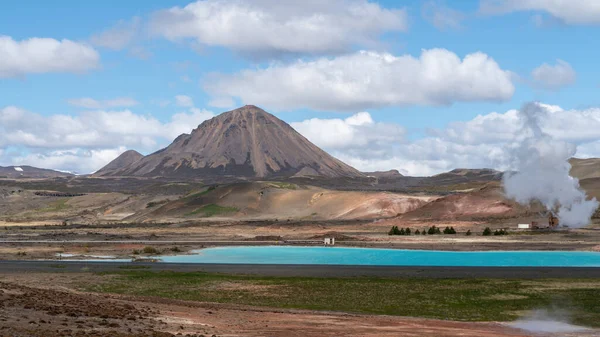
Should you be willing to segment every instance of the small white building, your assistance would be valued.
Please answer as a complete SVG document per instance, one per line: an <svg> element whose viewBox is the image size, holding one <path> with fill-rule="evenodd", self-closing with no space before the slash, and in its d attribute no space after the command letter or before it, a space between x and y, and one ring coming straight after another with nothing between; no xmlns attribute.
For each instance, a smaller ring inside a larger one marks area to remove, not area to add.
<svg viewBox="0 0 600 337"><path fill-rule="evenodd" d="M529 224L518 224L517 227L519 229L530 229L531 227L531 225Z"/></svg>
<svg viewBox="0 0 600 337"><path fill-rule="evenodd" d="M335 245L335 238L324 238L324 245Z"/></svg>

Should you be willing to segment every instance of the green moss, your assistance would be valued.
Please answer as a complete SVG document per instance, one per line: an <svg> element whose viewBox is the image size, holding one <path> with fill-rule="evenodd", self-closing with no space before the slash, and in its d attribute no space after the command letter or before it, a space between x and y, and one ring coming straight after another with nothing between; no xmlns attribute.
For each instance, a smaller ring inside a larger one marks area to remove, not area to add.
<svg viewBox="0 0 600 337"><path fill-rule="evenodd" d="M185 196L184 200L192 200L205 195L213 191L218 187L214 186L209 186L209 187L202 191L189 194L190 195Z"/></svg>
<svg viewBox="0 0 600 337"><path fill-rule="evenodd" d="M159 297L197 301L240 304L258 306L320 310L420 317L466 321L510 321L519 318L517 314L529 310L551 307L553 303L561 303L561 308L571 313L573 323L590 326L600 327L600 280L534 280L468 279L390 279L366 277L356 278L294 278L222 275L218 274L139 271L117 273L116 277L111 274L104 282L87 286L87 290L102 292ZM263 291L254 291L259 286Z"/></svg>
<svg viewBox="0 0 600 337"><path fill-rule="evenodd" d="M204 217L211 217L216 215L220 215L234 213L238 211L238 209L234 207L227 207L221 206L214 204L208 204L196 209L184 215L189 216L200 215Z"/></svg>

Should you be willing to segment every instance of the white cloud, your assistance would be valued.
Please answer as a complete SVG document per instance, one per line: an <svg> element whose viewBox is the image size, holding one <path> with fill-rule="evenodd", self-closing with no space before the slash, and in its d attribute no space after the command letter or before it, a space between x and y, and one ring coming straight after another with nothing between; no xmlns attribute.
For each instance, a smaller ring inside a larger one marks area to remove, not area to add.
<svg viewBox="0 0 600 337"><path fill-rule="evenodd" d="M105 100L97 100L87 97L82 98L78 98L72 99L67 100L68 104L78 107L89 109L103 109L119 107L130 107L135 106L139 104L135 99L128 97L121 97L113 99Z"/></svg>
<svg viewBox="0 0 600 337"><path fill-rule="evenodd" d="M509 152L516 141L528 136L521 131L523 120L518 118L516 109L501 113L495 112L480 115L468 121L451 123L447 127L430 131L428 136L411 141L404 128L398 124L381 122L368 112L360 112L345 118L314 118L290 124L307 138L333 155L362 171L369 171L397 169L404 174L419 176L436 174L456 168L492 168L503 170L511 167ZM203 121L214 116L211 112L192 107L183 112L172 115L169 121L162 122L150 116L136 114L128 110L118 111L90 111L75 116L65 115L43 116L14 107L0 108L0 165L29 165L82 172L92 172L110 161L126 149L135 149L145 152L152 152L168 144L181 133L188 133ZM558 140L577 144L577 157L600 157L600 108L569 110L557 106L540 104L547 112L546 117L539 123L543 132L552 135ZM25 149L15 156L15 148Z"/></svg>
<svg viewBox="0 0 600 337"><path fill-rule="evenodd" d="M184 107L193 107L194 105L193 100L191 97L184 95L179 95L175 96L175 102L177 106Z"/></svg>
<svg viewBox="0 0 600 337"><path fill-rule="evenodd" d="M8 36L0 36L0 78L24 76L28 74L58 72L81 73L98 67L100 58L99 54L91 47L85 44L64 39L59 41L51 38L32 38L25 40L17 41Z"/></svg>
<svg viewBox="0 0 600 337"><path fill-rule="evenodd" d="M44 148L63 148L80 147L95 148L121 146L151 148L165 141L170 141L182 133L191 131L203 121L214 116L212 112L193 108L188 112L183 112L172 115L169 122L163 123L153 117L135 114L129 110L115 111L90 111L74 116L58 114L47 117L10 106L0 110L0 147L11 145Z"/></svg>
<svg viewBox="0 0 600 337"><path fill-rule="evenodd" d="M600 2L596 0L481 0L479 11L485 14L503 14L518 11L542 11L568 24L600 24Z"/></svg>
<svg viewBox="0 0 600 337"><path fill-rule="evenodd" d="M223 46L250 54L266 55L281 54L327 54L345 52L357 45L368 46L378 44L380 35L387 32L403 31L407 29L407 15L405 9L387 9L365 0L339 0L321 1L315 0L299 1L259 0L248 2L232 0L208 0L194 2L184 7L175 7L155 13L149 23L151 33L173 40L189 38L195 39L198 44Z"/></svg>
<svg viewBox="0 0 600 337"><path fill-rule="evenodd" d="M114 159L127 150L125 147L117 147L119 148L92 150L93 149L76 149L49 151L48 152L27 154L12 158L11 165L26 165L44 168L49 168L81 174L89 174L96 171Z"/></svg>
<svg viewBox="0 0 600 337"><path fill-rule="evenodd" d="M398 125L393 124L375 123L368 112L361 112L344 119L321 119L315 118L307 120L301 122L291 123L291 126L310 140L319 146L331 149L339 149L358 150L361 148L367 148L373 152L373 145L380 148L389 146L391 144L403 142L405 134L405 129Z"/></svg>
<svg viewBox="0 0 600 337"><path fill-rule="evenodd" d="M291 64L273 64L267 68L255 70L245 70L236 74L214 74L205 80L204 88L215 97L237 97L247 104L262 105L277 109L312 108L319 110L334 110L355 111L374 107L421 104L426 105L447 105L457 102L480 101L506 101L512 97L514 90L511 73L502 69L494 60L484 53L478 52L466 55L462 60L455 54L445 49L423 50L419 59L410 55L396 56L386 53L371 52L363 51L333 58L323 58L307 62L300 60Z"/></svg>
<svg viewBox="0 0 600 337"><path fill-rule="evenodd" d="M545 63L533 70L531 74L534 85L545 89L556 90L566 86L574 84L576 80L576 73L569 63L562 60L557 60L555 65L552 65Z"/></svg>
<svg viewBox="0 0 600 337"><path fill-rule="evenodd" d="M362 171L372 171L397 169L404 174L421 176L435 174L458 167L487 167L493 163L502 162L503 158L503 152L496 148L496 144L467 144L438 137L429 137L410 142L405 138L406 132L402 126L396 124L376 122L368 112L361 112L344 119L311 119L291 124L295 129L316 145L323 148L337 158L353 166Z"/></svg>
<svg viewBox="0 0 600 337"><path fill-rule="evenodd" d="M225 109L234 107L235 105L235 101L233 98L229 97L213 97L208 103L209 106L219 108L225 108Z"/></svg>
<svg viewBox="0 0 600 337"><path fill-rule="evenodd" d="M411 141L405 138L401 126L377 122L367 113L360 113L344 120L340 119L311 119L291 125L317 145L322 147L336 157L362 171L371 171L397 169L404 174L419 176L431 175L451 170L455 168L492 168L500 170L510 169L510 151L516 141L528 135L522 134L523 126L517 111L513 109L503 113L494 112L480 115L468 121L452 123L445 128L431 131L429 136ZM547 116L541 123L542 132L553 135L558 141L566 141L578 144L577 157L600 157L600 107L581 110L565 110L557 106L538 103L547 111ZM365 122L359 122L357 129L351 121L354 117Z"/></svg>
<svg viewBox="0 0 600 337"><path fill-rule="evenodd" d="M397 169L403 174L414 176L428 176L451 170L455 168L504 168L501 164L507 160L503 151L494 145L487 144L473 145L464 145L437 138L426 138L396 147L386 156L372 158L364 156L359 156L342 151L332 151L332 155L364 172Z"/></svg>
<svg viewBox="0 0 600 337"><path fill-rule="evenodd" d="M140 17L135 17L130 21L126 21L122 20L112 27L92 36L90 40L94 45L115 50L121 50L129 46L139 33L141 22Z"/></svg>
<svg viewBox="0 0 600 337"><path fill-rule="evenodd" d="M34 166L66 170L77 170L82 173L98 169L117 156L111 156L119 149L136 149L142 151L153 151L168 144L180 134L189 132L205 120L215 116L212 112L191 107L187 112L174 113L168 122L162 122L150 116L138 115L128 110L118 111L88 111L76 116L58 114L50 116L44 116L15 107L10 106L0 109L0 150L10 147L22 149L21 154L3 160L13 164L30 163ZM83 162L77 162L76 158Z"/></svg>
<svg viewBox="0 0 600 337"><path fill-rule="evenodd" d="M429 1L424 4L422 8L422 14L423 18L439 29L442 30L454 29L454 30L462 28L461 23L465 19L465 15L460 11L451 8L446 6L441 1Z"/></svg>

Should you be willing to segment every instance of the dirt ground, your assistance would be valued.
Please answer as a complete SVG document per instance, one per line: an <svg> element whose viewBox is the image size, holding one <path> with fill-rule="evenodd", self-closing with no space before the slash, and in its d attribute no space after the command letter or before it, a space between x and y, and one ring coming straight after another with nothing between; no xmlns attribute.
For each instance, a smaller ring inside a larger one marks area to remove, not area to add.
<svg viewBox="0 0 600 337"><path fill-rule="evenodd" d="M354 336L377 337L381 336L498 337L534 336L499 323L471 323L400 317L357 315L338 313L275 309L139 297L85 293L74 290L74 285L83 282L94 282L95 275L87 273L73 274L0 274L0 336L172 336L176 335L191 336L303 336ZM597 332L590 331L585 333L569 334L559 336L598 336Z"/></svg>

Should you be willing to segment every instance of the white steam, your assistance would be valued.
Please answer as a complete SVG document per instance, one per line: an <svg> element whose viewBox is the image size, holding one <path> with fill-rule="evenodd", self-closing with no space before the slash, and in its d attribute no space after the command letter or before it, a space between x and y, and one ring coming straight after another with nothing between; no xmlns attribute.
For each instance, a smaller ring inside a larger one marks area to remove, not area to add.
<svg viewBox="0 0 600 337"><path fill-rule="evenodd" d="M568 161L576 153L576 145L559 140L543 132L540 126L548 113L547 108L537 103L528 103L523 106L519 113L523 126L516 145L510 152L511 161L513 172L504 174L504 187L507 197L514 199L521 204L527 205L532 201L537 200L558 217L561 225L572 227L581 227L589 224L591 217L599 204L595 198L587 201L585 192L580 188L579 181L569 175L571 167Z"/></svg>
<svg viewBox="0 0 600 337"><path fill-rule="evenodd" d="M544 310L539 310L534 312L528 317L516 321L509 324L511 327L547 336L547 334L561 334L560 337L567 333L572 333L585 331L590 329L575 325L569 323L568 315L555 313L551 314Z"/></svg>

